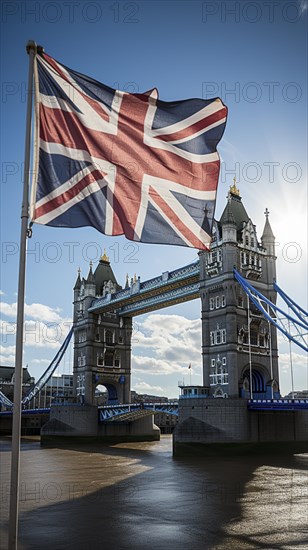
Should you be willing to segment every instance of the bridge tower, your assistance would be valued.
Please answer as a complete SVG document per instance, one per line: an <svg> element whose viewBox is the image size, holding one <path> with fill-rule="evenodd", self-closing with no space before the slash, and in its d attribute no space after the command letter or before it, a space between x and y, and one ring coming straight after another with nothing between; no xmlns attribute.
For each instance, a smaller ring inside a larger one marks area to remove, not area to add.
<svg viewBox="0 0 308 550"><path fill-rule="evenodd" d="M87 278L81 278L80 270L74 287L74 316L73 320L74 328L74 394L83 402L90 405L94 404L95 389L99 384L106 387L110 404L125 403L130 402L131 367L131 344L132 322L131 317L121 317L114 311L101 314L96 314L88 310L95 298L108 296L122 288L117 282L106 253L103 254L93 274L91 262Z"/></svg>
<svg viewBox="0 0 308 550"><path fill-rule="evenodd" d="M275 239L269 221L269 211L265 211L266 218L261 241L258 241L256 227L248 215L244 206L234 179L234 185L230 187L225 208L219 221L214 221L213 240L210 252L200 252L200 290L202 306L202 333L203 383L207 390L208 395L234 398L241 397L249 398L251 394L250 386L252 381L252 393L254 398L271 398L278 395L279 389L277 334L276 328L264 319L258 309L250 304L249 309L247 297L235 279L233 273L234 267L271 301L276 303L276 294L273 287L273 282L276 277Z"/></svg>

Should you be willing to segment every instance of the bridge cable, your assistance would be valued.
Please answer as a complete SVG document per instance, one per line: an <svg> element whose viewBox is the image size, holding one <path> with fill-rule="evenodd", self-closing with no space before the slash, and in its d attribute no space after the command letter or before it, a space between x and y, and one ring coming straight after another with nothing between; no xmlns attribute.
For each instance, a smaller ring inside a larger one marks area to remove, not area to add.
<svg viewBox="0 0 308 550"><path fill-rule="evenodd" d="M276 326L286 337L307 352L308 348L307 344L304 338L307 334L307 323L288 314L270 300L263 295L245 279L239 274L235 268L233 270L235 278L240 284L255 306L259 309L266 319ZM292 324L292 326L296 331L297 333L294 337L284 324L289 320ZM278 312L283 316L279 318L277 312ZM305 332L299 330L303 328Z"/></svg>

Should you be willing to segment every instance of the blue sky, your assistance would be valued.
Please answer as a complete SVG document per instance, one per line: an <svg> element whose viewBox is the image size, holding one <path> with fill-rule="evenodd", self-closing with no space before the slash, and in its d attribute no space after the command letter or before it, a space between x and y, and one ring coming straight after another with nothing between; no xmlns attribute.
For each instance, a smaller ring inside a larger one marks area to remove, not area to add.
<svg viewBox="0 0 308 550"><path fill-rule="evenodd" d="M163 100L177 100L182 98L220 96L229 108L228 124L219 148L222 163L216 211L218 217L225 203L227 191L235 174L246 209L262 235L265 206L270 210L270 220L277 239L277 260L278 282L288 293L305 306L307 282L307 91L307 2L231 2L69 2L1 2L1 67L2 89L1 114L1 284L3 319L7 332L13 330L18 270L18 252L26 106L26 87L28 64L25 46L29 38L44 46L46 52L64 64L111 86L128 91L143 91L156 86ZM78 267L87 275L89 260L96 261L105 247L120 284L124 284L126 273L140 275L144 279L188 263L197 257L197 251L184 248L130 243L123 238L105 237L90 228L68 230L36 226L29 244L26 299L29 332L25 347L25 361L36 378L56 351L57 343L42 341L43 328L39 322L70 322L72 311L72 289ZM192 380L201 384L200 327L200 302L192 302L135 319L133 389L173 396L178 395L177 382L184 377L188 383L187 364L193 363ZM295 386L308 388L307 373L301 353L294 349ZM3 332L1 344L1 364L13 364L14 339ZM283 394L290 390L287 346L281 342L281 382Z"/></svg>

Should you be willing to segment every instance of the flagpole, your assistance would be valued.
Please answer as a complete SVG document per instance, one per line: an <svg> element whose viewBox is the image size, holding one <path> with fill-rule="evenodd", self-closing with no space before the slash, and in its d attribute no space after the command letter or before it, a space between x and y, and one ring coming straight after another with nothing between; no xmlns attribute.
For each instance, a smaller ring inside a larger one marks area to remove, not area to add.
<svg viewBox="0 0 308 550"><path fill-rule="evenodd" d="M28 231L29 207L29 184L30 162L31 129L33 90L34 59L37 49L36 43L32 41L28 41L26 48L29 58L27 111L26 120L25 151L23 195L21 214L20 252L19 261L18 297L17 306L16 337L15 364L14 399L13 415L12 436L11 471L9 525L8 550L17 550L18 538L18 516L19 494L20 452L22 381L23 337L24 327L24 309L25 287L26 255L26 246Z"/></svg>

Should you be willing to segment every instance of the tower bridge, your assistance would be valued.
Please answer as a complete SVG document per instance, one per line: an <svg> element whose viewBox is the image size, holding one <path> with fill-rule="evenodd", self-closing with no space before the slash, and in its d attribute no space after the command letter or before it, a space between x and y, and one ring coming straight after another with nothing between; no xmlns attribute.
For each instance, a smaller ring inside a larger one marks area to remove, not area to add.
<svg viewBox="0 0 308 550"><path fill-rule="evenodd" d="M74 289L74 326L75 344L74 367L74 385L77 395L88 404L94 404L94 388L99 384L107 386L111 402L130 403L131 351L132 317L197 298L201 299L203 383L208 397L228 396L232 398L245 397L273 398L279 396L277 329L252 305L248 331L248 309L245 291L234 276L234 268L253 284L255 288L275 304L277 295L274 285L276 274L275 239L270 224L267 209L262 237L258 240L256 228L246 211L235 183L229 190L226 206L219 220L214 222L211 252L200 252L198 260L188 265L144 281L136 276L122 288L118 285L107 255L102 256L94 272L91 264L87 278L81 278L79 272Z"/></svg>
<svg viewBox="0 0 308 550"><path fill-rule="evenodd" d="M156 437L148 406L139 409L130 403L132 320L135 316L197 298L201 299L202 355L203 387L182 387L178 405L171 406L173 414L179 414L179 423L174 436L175 446L192 442L210 443L284 439L308 442L308 404L304 401L287 403L281 400L279 384L277 330L281 330L291 340L307 350L307 313L283 293L276 283L275 239L269 220L269 211L265 209L265 222L261 239L243 204L235 183L230 187L226 205L219 220L214 221L211 250L199 252L198 260L180 268L143 281L135 276L123 288L118 284L106 253L101 258L95 270L91 263L87 277L81 277L80 270L74 288L74 305L73 330L75 343L73 372L75 400L79 405L53 408L50 421L43 430L44 435L67 433L75 434L126 437L125 425L138 437L145 434ZM98 385L106 386L110 403L99 411L100 428L98 428L95 390ZM283 322L278 318L281 311L277 306L277 292L284 299L293 316L286 314ZM287 327L291 324L296 328L295 336Z"/></svg>

